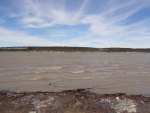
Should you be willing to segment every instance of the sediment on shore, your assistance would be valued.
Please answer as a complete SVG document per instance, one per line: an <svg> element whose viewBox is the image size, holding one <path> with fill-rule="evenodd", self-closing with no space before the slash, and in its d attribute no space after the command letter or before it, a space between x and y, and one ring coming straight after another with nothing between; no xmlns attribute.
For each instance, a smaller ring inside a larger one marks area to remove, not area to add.
<svg viewBox="0 0 150 113"><path fill-rule="evenodd" d="M107 94L99 95L92 92L88 91L85 89L78 89L76 90L70 90L59 92L29 92L23 93L5 92L1 92L0 95L0 113L150 113L150 97L147 97L139 95L128 95L123 93L111 94Z"/></svg>

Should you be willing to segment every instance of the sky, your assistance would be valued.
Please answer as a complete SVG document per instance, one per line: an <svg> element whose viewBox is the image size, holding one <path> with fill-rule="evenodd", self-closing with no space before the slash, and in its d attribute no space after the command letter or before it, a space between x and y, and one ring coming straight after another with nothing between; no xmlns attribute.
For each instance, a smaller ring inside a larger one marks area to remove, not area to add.
<svg viewBox="0 0 150 113"><path fill-rule="evenodd" d="M143 48L150 48L150 0L0 0L0 47L15 46L71 46L94 47L98 47L102 48L107 47L120 47Z"/></svg>

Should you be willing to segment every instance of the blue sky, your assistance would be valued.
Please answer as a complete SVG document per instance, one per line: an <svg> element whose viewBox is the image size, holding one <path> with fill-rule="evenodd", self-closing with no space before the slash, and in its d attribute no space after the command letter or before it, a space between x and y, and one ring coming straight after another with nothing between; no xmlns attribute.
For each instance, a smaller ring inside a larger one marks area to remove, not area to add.
<svg viewBox="0 0 150 113"><path fill-rule="evenodd" d="M150 48L150 0L0 0L0 46L74 46L97 47L122 47L145 48Z"/></svg>

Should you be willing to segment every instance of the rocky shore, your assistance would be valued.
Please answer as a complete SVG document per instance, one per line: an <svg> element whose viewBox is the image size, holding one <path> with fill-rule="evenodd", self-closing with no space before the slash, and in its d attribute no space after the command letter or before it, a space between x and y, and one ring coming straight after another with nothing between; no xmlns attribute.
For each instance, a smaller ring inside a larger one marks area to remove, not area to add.
<svg viewBox="0 0 150 113"><path fill-rule="evenodd" d="M150 97L147 97L139 95L129 95L121 93L113 94L109 94L99 95L92 92L88 91L88 89L78 89L76 90L68 90L60 92L27 92L23 93L7 92L1 92L0 95L0 113L150 113Z"/></svg>

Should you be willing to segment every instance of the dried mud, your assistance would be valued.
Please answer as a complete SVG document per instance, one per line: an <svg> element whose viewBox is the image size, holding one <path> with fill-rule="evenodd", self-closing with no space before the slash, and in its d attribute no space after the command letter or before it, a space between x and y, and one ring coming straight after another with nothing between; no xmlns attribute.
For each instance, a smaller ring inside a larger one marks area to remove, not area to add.
<svg viewBox="0 0 150 113"><path fill-rule="evenodd" d="M68 90L60 92L25 92L27 93L1 92L0 95L0 113L150 113L150 97L147 97L139 95L129 95L121 93L113 94L109 94L99 95L89 91L86 89L78 89L76 90Z"/></svg>

